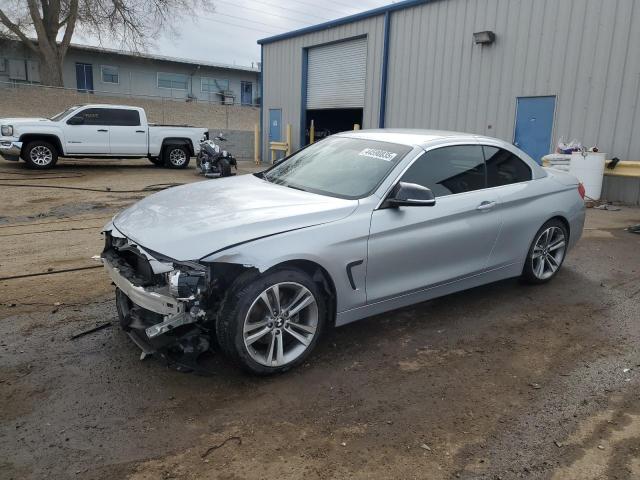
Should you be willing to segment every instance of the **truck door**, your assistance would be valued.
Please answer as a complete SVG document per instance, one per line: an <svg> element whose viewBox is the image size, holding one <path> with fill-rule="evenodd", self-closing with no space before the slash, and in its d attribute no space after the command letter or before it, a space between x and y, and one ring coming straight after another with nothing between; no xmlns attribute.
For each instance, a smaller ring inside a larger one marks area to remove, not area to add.
<svg viewBox="0 0 640 480"><path fill-rule="evenodd" d="M107 109L95 108L87 108L78 112L68 120L65 129L65 153L74 155L81 154L108 155L110 151L109 124L104 112Z"/></svg>
<svg viewBox="0 0 640 480"><path fill-rule="evenodd" d="M110 129L110 149L112 155L135 156L146 156L148 152L147 135L148 127L140 125L142 124L139 111L134 109L109 109L109 114L111 122Z"/></svg>

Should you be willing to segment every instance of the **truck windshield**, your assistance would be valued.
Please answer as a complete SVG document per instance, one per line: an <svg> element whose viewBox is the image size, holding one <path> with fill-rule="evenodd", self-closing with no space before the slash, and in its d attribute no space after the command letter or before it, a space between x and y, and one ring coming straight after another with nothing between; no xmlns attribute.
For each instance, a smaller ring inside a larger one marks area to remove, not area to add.
<svg viewBox="0 0 640 480"><path fill-rule="evenodd" d="M364 198L372 193L396 164L412 149L408 146L365 139L333 136L312 145L294 154L286 160L276 165L262 174L263 180L293 188L320 194L350 199Z"/></svg>
<svg viewBox="0 0 640 480"><path fill-rule="evenodd" d="M57 114L50 118L51 121L58 121L60 120L72 112L81 107L79 106L72 106L66 110Z"/></svg>

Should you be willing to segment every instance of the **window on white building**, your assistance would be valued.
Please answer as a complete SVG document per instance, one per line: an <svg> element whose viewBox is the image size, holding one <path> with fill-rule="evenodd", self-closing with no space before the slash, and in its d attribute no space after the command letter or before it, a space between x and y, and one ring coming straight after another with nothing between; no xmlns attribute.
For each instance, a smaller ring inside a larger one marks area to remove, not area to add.
<svg viewBox="0 0 640 480"><path fill-rule="evenodd" d="M183 90L188 90L188 79L187 75L181 74L168 73L158 72L157 77L157 84L158 88L176 89Z"/></svg>
<svg viewBox="0 0 640 480"><path fill-rule="evenodd" d="M108 83L119 84L119 72L118 67L109 66L103 65L101 68L101 75L103 83Z"/></svg>

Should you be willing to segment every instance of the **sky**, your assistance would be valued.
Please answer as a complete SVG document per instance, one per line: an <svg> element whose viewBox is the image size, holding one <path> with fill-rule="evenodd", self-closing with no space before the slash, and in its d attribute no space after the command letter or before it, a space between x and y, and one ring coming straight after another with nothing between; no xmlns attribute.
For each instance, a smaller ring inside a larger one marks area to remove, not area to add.
<svg viewBox="0 0 640 480"><path fill-rule="evenodd" d="M341 0L214 0L214 11L191 12L180 19L179 35L175 37L168 35L161 36L149 50L150 53L173 57L211 62L250 66L260 61L260 49L256 40L331 20L392 3L392 0L361 0L357 1ZM72 42L81 44L98 45L97 41L91 37L75 36ZM118 48L118 45L102 44L103 47Z"/></svg>

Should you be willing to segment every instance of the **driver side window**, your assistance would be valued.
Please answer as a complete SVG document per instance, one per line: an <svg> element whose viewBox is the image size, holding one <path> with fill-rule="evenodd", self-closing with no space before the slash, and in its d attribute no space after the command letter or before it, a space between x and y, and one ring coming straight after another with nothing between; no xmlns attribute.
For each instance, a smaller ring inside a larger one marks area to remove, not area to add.
<svg viewBox="0 0 640 480"><path fill-rule="evenodd" d="M462 145L438 148L430 151L415 161L402 177L401 181L418 184L431 189L435 196L438 197L482 189L486 187L486 175L484 158L482 148L478 145Z"/></svg>
<svg viewBox="0 0 640 480"><path fill-rule="evenodd" d="M73 124L75 119L82 119L78 124L85 125L108 125L105 121L104 114L105 109L92 108L88 108L78 113L71 118L67 123Z"/></svg>

